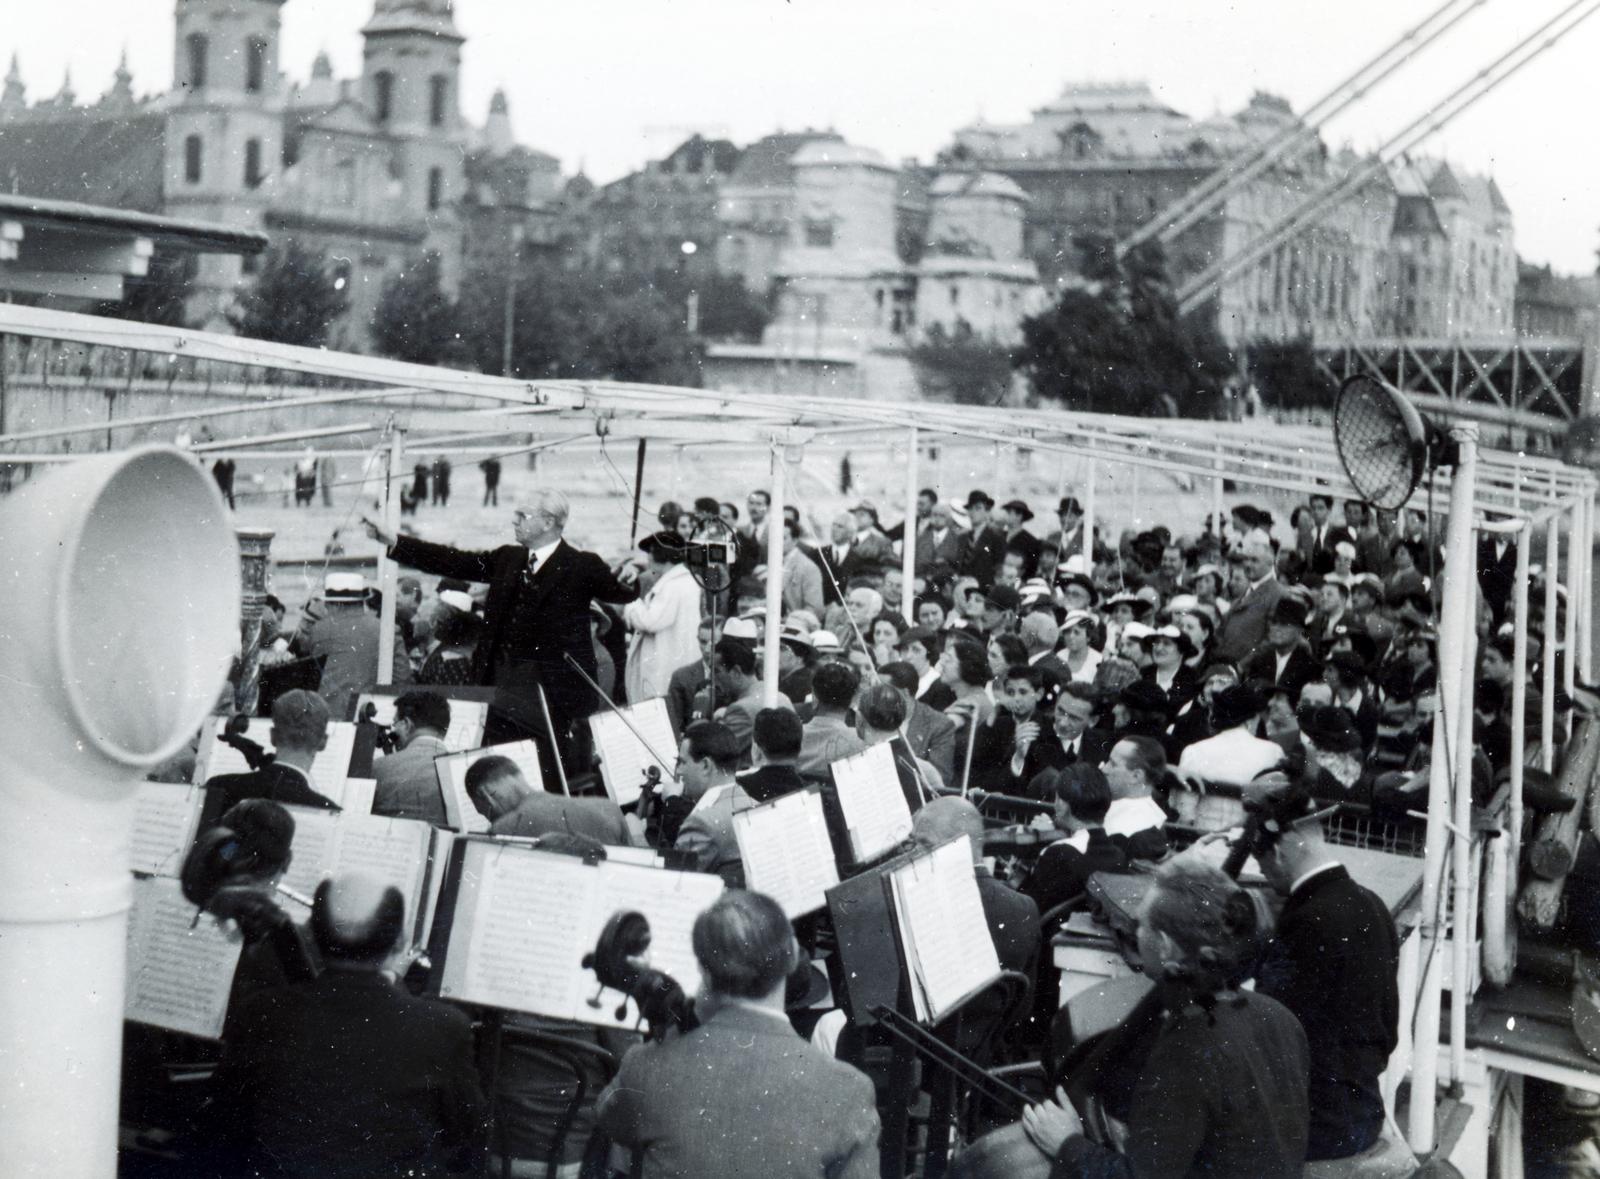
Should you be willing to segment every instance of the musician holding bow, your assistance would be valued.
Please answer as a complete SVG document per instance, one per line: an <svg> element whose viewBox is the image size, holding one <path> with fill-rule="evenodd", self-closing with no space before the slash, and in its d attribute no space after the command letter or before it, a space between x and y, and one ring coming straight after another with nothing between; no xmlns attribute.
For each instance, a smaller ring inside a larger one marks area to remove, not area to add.
<svg viewBox="0 0 1600 1179"><path fill-rule="evenodd" d="M1083 1135L1083 1122L1062 1088L1056 1099L1026 1109L1022 1125L1033 1143L1053 1160L1052 1175L1113 1179L1210 1174L1289 1179L1300 1176L1308 1138L1307 1039L1294 1015L1276 1000L1239 988L1257 952L1256 907L1242 889L1219 870L1191 857L1178 857L1161 867L1143 905L1138 938L1144 971L1156 984L1161 1010L1128 1107L1125 1150L1122 1154Z"/></svg>

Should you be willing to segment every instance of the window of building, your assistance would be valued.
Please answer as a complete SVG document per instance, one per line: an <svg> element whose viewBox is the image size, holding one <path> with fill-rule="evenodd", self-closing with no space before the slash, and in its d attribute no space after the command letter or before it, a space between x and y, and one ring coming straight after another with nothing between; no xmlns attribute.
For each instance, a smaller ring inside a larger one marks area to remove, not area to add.
<svg viewBox="0 0 1600 1179"><path fill-rule="evenodd" d="M952 283L949 288L950 303L952 307L958 306L960 301L960 287Z"/></svg>
<svg viewBox="0 0 1600 1179"><path fill-rule="evenodd" d="M299 162L300 141L297 135L291 134L285 136L281 148L281 160L283 168L290 168Z"/></svg>
<svg viewBox="0 0 1600 1179"><path fill-rule="evenodd" d="M430 211L437 211L443 203L444 183L443 169L434 167L429 170L427 192L427 206Z"/></svg>
<svg viewBox="0 0 1600 1179"><path fill-rule="evenodd" d="M257 274L260 269L260 256L255 254L245 254L241 260L241 268L244 275L249 276Z"/></svg>
<svg viewBox="0 0 1600 1179"><path fill-rule="evenodd" d="M246 188L251 189L257 188L263 181L261 141L257 138L251 138L245 142L244 183Z"/></svg>
<svg viewBox="0 0 1600 1179"><path fill-rule="evenodd" d="M192 184L199 184L202 178L203 144L200 135L188 135L184 141L185 177L186 182Z"/></svg>
<svg viewBox="0 0 1600 1179"><path fill-rule="evenodd" d="M393 91L393 76L391 72L384 70L374 74L374 95L375 117L379 123L387 123L392 115Z"/></svg>
<svg viewBox="0 0 1600 1179"><path fill-rule="evenodd" d="M187 86L191 89L199 89L207 86L207 77L209 44L207 36L200 33L192 33L185 40L187 59Z"/></svg>
<svg viewBox="0 0 1600 1179"><path fill-rule="evenodd" d="M259 93L265 88L268 44L264 38L253 37L247 40L246 55L246 71L245 90L250 93Z"/></svg>
<svg viewBox="0 0 1600 1179"><path fill-rule="evenodd" d="M834 227L831 221L816 219L807 219L804 226L805 242L807 246L827 248L834 246Z"/></svg>
<svg viewBox="0 0 1600 1179"><path fill-rule="evenodd" d="M437 74L430 77L430 126L441 127L445 125L449 91L449 80L447 76Z"/></svg>
<svg viewBox="0 0 1600 1179"><path fill-rule="evenodd" d="M335 169L335 191L339 202L347 206L355 202L355 161L349 157L339 161Z"/></svg>

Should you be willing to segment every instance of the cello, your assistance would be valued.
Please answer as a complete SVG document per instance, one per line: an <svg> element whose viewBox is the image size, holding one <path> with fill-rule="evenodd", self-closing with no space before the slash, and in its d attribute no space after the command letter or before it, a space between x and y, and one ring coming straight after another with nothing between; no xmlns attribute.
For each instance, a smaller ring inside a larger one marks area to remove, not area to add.
<svg viewBox="0 0 1600 1179"><path fill-rule="evenodd" d="M1084 1135L1120 1150L1126 1132L1107 1111L1105 1097L1109 1091L1130 1092L1161 1024L1163 1013L1174 999L1174 983L1155 984L1140 973L1103 984L1068 1001L1063 1007L1078 1042L1065 1054L1046 1091L1062 1086L1082 1117ZM1282 790L1283 780L1261 781L1267 790L1246 792L1246 822L1238 839L1232 843L1220 870L1236 881L1250 857L1271 847L1282 833L1296 825L1321 819L1326 812L1307 813L1307 796L1298 789ZM949 1174L954 1179L1047 1179L1055 1162L1032 1142L1019 1121L982 1136L955 1157Z"/></svg>

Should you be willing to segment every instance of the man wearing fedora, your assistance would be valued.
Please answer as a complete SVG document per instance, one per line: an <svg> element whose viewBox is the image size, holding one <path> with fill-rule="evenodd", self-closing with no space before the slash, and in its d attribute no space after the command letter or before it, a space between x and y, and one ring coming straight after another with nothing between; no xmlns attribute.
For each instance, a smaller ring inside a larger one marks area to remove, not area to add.
<svg viewBox="0 0 1600 1179"><path fill-rule="evenodd" d="M1006 532L1001 523L991 517L995 502L986 492L976 489L971 491L964 506L970 521L969 543L966 567L962 572L976 579L980 586L986 588L991 585L1002 561L1006 547Z"/></svg>
<svg viewBox="0 0 1600 1179"><path fill-rule="evenodd" d="M1269 617L1265 642L1241 666L1241 677L1248 683L1254 682L1283 687L1297 698L1305 684L1320 678L1321 670L1305 641L1308 607L1299 597L1286 594L1280 598Z"/></svg>
<svg viewBox="0 0 1600 1179"><path fill-rule="evenodd" d="M1020 580L1024 581L1036 575L1042 542L1038 537L1027 531L1025 526L1034 516L1027 503L1019 499L1014 499L1001 506L998 516L1006 534L1006 549L1023 554L1024 559L1020 574Z"/></svg>
<svg viewBox="0 0 1600 1179"><path fill-rule="evenodd" d="M1065 564L1068 559L1076 555L1081 556L1084 550L1084 514L1082 506L1075 496L1067 495L1059 500L1057 516L1060 527L1045 539L1044 546L1058 552L1060 564Z"/></svg>

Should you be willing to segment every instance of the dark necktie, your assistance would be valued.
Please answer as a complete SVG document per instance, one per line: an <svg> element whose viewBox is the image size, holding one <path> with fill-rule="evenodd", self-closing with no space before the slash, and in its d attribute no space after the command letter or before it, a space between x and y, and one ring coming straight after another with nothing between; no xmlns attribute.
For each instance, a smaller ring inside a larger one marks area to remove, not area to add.
<svg viewBox="0 0 1600 1179"><path fill-rule="evenodd" d="M530 552L527 565L524 575L530 578L536 573L538 564L538 558L537 554Z"/></svg>

